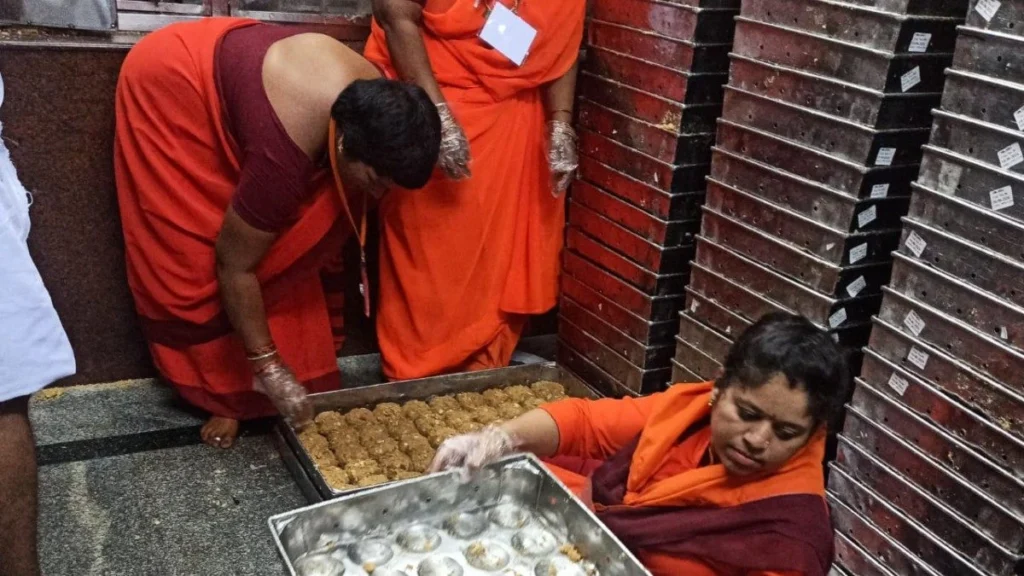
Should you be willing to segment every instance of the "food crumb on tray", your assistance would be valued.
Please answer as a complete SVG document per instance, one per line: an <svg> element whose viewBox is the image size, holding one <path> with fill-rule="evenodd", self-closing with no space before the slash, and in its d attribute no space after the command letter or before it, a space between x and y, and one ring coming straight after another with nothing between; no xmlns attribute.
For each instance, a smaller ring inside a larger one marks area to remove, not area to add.
<svg viewBox="0 0 1024 576"><path fill-rule="evenodd" d="M574 545L569 544L565 544L558 548L558 551L570 560L574 562L580 562L583 558L583 556Z"/></svg>

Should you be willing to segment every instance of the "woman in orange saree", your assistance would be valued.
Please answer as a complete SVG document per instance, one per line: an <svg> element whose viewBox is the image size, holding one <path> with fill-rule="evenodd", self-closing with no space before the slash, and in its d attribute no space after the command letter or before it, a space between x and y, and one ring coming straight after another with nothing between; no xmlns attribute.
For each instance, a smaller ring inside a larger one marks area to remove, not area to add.
<svg viewBox="0 0 1024 576"><path fill-rule="evenodd" d="M722 377L713 383L675 385L664 392L636 399L566 400L549 404L502 425L470 435L452 438L440 447L433 466L436 470L454 466L477 466L515 450L525 450L549 458L549 467L578 495L592 505L597 516L657 576L693 575L792 576L825 576L832 562L832 531L824 495L823 465L826 423L835 420L848 394L849 374L843 355L831 338L803 318L782 314L765 317L740 336L728 354Z"/></svg>
<svg viewBox="0 0 1024 576"><path fill-rule="evenodd" d="M585 0L509 0L505 5L538 32L521 66L477 37L498 0L375 0L372 33L363 54L383 68L387 77L407 79L423 87L441 112L444 129L440 169L428 184L426 194L394 193L381 204L380 293L377 328L386 376L397 379L507 365L529 315L544 313L556 305L564 222L564 189L575 166L575 138L570 127L578 52L582 36Z"/></svg>

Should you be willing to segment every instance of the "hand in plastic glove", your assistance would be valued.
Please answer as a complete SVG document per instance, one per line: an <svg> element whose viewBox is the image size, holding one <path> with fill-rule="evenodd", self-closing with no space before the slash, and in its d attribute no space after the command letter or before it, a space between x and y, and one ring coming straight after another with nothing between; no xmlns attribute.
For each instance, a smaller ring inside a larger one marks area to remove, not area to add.
<svg viewBox="0 0 1024 576"><path fill-rule="evenodd" d="M453 179L463 179L470 176L469 163L470 158L468 141L462 129L456 121L447 103L440 103L437 107L441 122L441 139L438 163L447 176Z"/></svg>
<svg viewBox="0 0 1024 576"><path fill-rule="evenodd" d="M553 192L556 197L560 197L568 188L573 178L578 165L577 136L571 125L565 121L556 120L548 122L549 140L548 160L554 181L554 188Z"/></svg>
<svg viewBox="0 0 1024 576"><path fill-rule="evenodd" d="M274 360L263 367L256 373L254 381L254 389L267 396L289 424L299 431L312 423L314 415L313 407L307 396L306 390L297 380L293 372L279 360Z"/></svg>
<svg viewBox="0 0 1024 576"><path fill-rule="evenodd" d="M430 473L437 472L458 467L462 468L464 479L484 466L516 451L518 447L518 441L500 427L490 426L476 432L452 437L441 444L429 469Z"/></svg>

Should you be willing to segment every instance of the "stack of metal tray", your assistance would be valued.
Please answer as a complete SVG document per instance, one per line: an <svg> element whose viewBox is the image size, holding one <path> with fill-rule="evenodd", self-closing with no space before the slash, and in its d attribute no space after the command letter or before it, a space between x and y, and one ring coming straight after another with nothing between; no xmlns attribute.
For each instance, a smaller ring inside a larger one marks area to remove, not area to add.
<svg viewBox="0 0 1024 576"><path fill-rule="evenodd" d="M945 69L953 60L957 25L963 23L968 1L858 0L836 1L744 0L737 20L729 79L717 132L700 231L673 361L675 381L696 381L714 378L734 337L767 312L786 311L802 314L855 352L867 343L871 316L878 311L900 237L901 217L907 213L911 190L929 134L930 110L940 102ZM861 360L854 352L854 367Z"/></svg>
<svg viewBox="0 0 1024 576"><path fill-rule="evenodd" d="M622 543L532 455L519 455L496 462L465 483L452 472L406 481L270 517L270 529L281 556L293 576L341 576L345 574L372 574L376 576L408 576L501 574L511 576L642 576L650 574Z"/></svg>
<svg viewBox="0 0 1024 576"><path fill-rule="evenodd" d="M829 494L838 536L837 573L853 575L941 574L986 575L1020 574L1024 562L1024 227L1024 0L973 0L957 41L953 68L946 72L947 81L906 217L889 285L883 288L883 304L874 324L829 481Z"/></svg>
<svg viewBox="0 0 1024 576"><path fill-rule="evenodd" d="M715 121L721 114L734 22L741 0L694 0L666 2L659 0L597 0L591 3L585 50L578 81L578 126L581 156L579 178L571 192L560 321L561 361L578 372L594 373L603 387L618 389L622 393L646 393L661 389L669 381L676 317L682 305L699 222L715 132Z"/></svg>

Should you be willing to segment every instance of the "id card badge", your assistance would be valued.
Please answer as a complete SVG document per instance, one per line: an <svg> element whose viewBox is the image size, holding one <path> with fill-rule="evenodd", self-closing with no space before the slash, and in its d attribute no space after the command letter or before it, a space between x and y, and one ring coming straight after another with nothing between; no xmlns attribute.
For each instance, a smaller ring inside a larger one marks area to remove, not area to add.
<svg viewBox="0 0 1024 576"><path fill-rule="evenodd" d="M480 38L518 66L523 63L536 36L537 31L515 13L499 2L496 2L479 35Z"/></svg>

